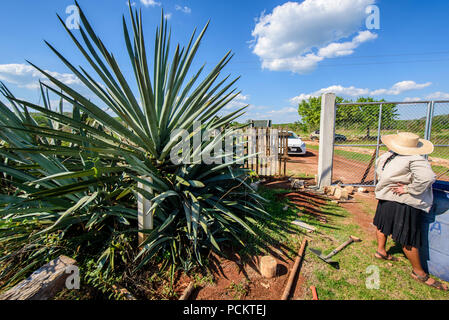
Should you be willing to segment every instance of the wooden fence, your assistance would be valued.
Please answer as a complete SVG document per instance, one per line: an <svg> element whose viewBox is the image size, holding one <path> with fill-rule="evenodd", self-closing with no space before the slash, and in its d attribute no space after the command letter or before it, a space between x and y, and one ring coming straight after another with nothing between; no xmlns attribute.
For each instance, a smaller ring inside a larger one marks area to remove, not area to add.
<svg viewBox="0 0 449 320"><path fill-rule="evenodd" d="M245 133L247 139L245 144L244 153L245 155L254 154L255 156L250 158L245 161L245 167L255 171L259 176L266 177L271 176L282 177L286 177L286 164L288 157L288 129L282 128L278 129L270 128L248 128Z"/></svg>

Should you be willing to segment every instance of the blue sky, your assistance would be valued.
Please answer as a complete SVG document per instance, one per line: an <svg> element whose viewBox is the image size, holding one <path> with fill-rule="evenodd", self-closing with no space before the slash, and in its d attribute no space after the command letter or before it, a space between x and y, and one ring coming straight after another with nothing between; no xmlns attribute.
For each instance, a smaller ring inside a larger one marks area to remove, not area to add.
<svg viewBox="0 0 449 320"><path fill-rule="evenodd" d="M230 49L236 54L225 71L241 78L237 85L242 92L238 99L228 107L227 112L245 104L251 105L243 119L272 119L276 124L298 121L297 103L303 99L329 91L352 99L368 95L392 101L438 99L449 100L449 85L448 81L449 59L448 27L446 17L449 10L449 2L441 0L423 1L413 0L310 0L291 2L269 0L133 0L134 6L142 8L148 43L152 41L162 8L168 16L176 42L186 43L195 27L201 28L210 19L211 23L196 60L195 69L205 62L210 69ZM56 18L56 13L67 19L66 9L74 1L56 0L16 0L2 3L0 14L0 28L2 35L2 46L0 52L0 79L19 97L38 102L39 95L35 85L41 76L26 65L25 58L53 73L76 88L80 84L42 42L45 38L76 65L86 65ZM121 28L121 16L127 13L128 7L125 0L80 0L79 2L96 30L110 50L114 52L124 71L132 77L126 55ZM365 8L376 4L380 13L380 29L367 29Z"/></svg>

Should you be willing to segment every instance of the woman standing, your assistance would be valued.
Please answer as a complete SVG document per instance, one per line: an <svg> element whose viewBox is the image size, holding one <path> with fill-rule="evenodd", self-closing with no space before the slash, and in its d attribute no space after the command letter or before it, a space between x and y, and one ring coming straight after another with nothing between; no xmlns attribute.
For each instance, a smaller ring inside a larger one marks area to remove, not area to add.
<svg viewBox="0 0 449 320"><path fill-rule="evenodd" d="M379 180L375 190L376 197L379 201L373 224L377 227L377 238L378 246L375 258L393 261L398 260L387 253L385 248L387 237L391 235L394 241L402 246L403 251L413 267L412 277L421 282L441 290L447 290L447 286L429 277L423 269L420 262L419 251L421 244L421 231L420 220L422 215L430 212L433 202L432 184L435 180L435 175L429 163L422 155L433 153L434 147L430 141L425 140L414 134L405 132L394 135L382 136L382 142L391 150L378 158L376 172Z"/></svg>

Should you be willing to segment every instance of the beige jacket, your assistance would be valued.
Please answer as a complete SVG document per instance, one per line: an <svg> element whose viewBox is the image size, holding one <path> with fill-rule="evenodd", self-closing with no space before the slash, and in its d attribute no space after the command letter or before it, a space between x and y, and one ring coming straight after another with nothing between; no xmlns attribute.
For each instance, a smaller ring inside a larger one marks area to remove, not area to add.
<svg viewBox="0 0 449 320"><path fill-rule="evenodd" d="M378 158L376 165L376 170L378 181L375 191L376 199L383 200L393 201L406 204L410 206L424 211L428 213L432 207L433 201L432 185L436 178L436 176L429 163L424 157L419 155L409 156L404 156L398 155L386 165L382 172L382 168L385 162L392 153L388 152ZM407 193L402 195L396 195L389 189L398 183L405 184Z"/></svg>

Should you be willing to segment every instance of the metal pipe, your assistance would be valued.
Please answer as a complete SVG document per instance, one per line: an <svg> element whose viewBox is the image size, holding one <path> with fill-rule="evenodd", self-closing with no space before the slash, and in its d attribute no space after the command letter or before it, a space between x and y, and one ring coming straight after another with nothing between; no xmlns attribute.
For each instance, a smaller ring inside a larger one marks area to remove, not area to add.
<svg viewBox="0 0 449 320"><path fill-rule="evenodd" d="M378 125L377 143L376 148L376 156L374 164L374 185L378 184L377 183L377 176L376 172L377 168L376 160L377 160L379 156L380 142L381 142L380 137L381 132L382 120L383 104L380 104L379 112Z"/></svg>
<svg viewBox="0 0 449 320"><path fill-rule="evenodd" d="M385 104L405 104L403 105L412 104L425 104L433 102L434 103L449 103L449 100L434 100L436 101L428 100L423 100L419 101L411 101L391 102L362 102L342 103L335 104L338 106L348 106L367 105L378 105L382 103Z"/></svg>
<svg viewBox="0 0 449 320"><path fill-rule="evenodd" d="M403 102L360 102L342 103L336 105L339 106L349 106L368 105L378 105L382 103L385 104L423 104L431 102L432 101L413 101L407 102L401 101Z"/></svg>
<svg viewBox="0 0 449 320"><path fill-rule="evenodd" d="M290 295L291 287L292 289L293 282L296 277L296 274L300 264L303 258L307 244L307 239L303 239L301 246L299 250L298 255L295 261L295 263L290 273L287 284L282 295L281 300L287 300Z"/></svg>
<svg viewBox="0 0 449 320"><path fill-rule="evenodd" d="M430 140L431 133L432 129L432 120L433 116L434 102L429 102L428 105L426 119L426 124L425 128L424 139L429 140ZM425 155L425 158L428 159L428 155Z"/></svg>
<svg viewBox="0 0 449 320"><path fill-rule="evenodd" d="M370 145L366 144L348 144L346 145L333 145L336 147L375 147L378 145L376 144L368 144ZM384 146L382 143L381 146Z"/></svg>

